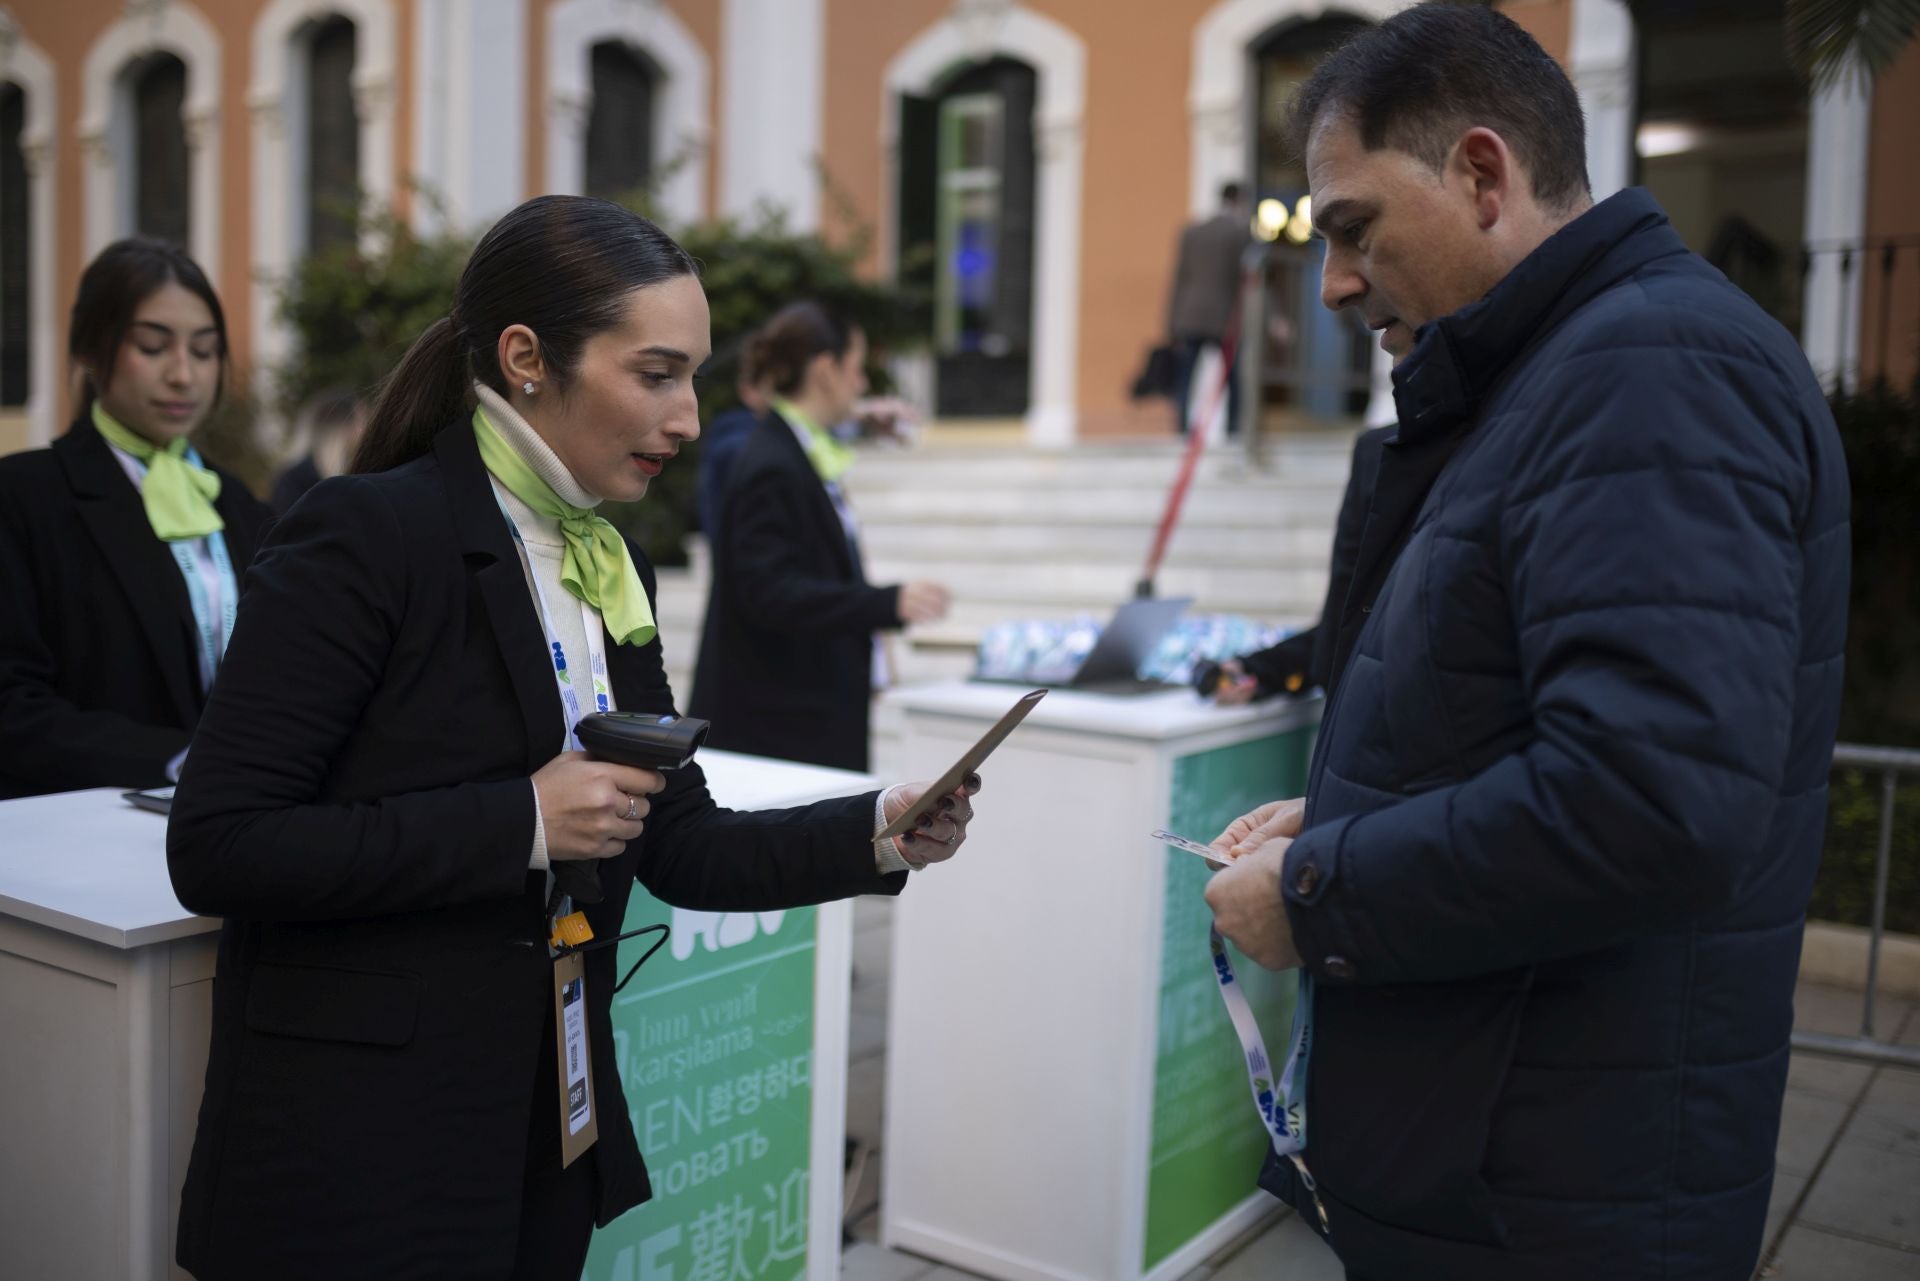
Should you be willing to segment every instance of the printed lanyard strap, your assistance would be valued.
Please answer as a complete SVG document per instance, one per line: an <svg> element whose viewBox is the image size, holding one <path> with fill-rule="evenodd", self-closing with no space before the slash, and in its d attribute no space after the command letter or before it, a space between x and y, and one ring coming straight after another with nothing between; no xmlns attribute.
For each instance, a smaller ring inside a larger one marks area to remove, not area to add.
<svg viewBox="0 0 1920 1281"><path fill-rule="evenodd" d="M1245 992L1234 973L1224 940L1217 929L1209 929L1209 945L1224 1005L1242 1047L1253 1099L1276 1154L1291 1162L1312 1199L1324 1232L1328 1225L1315 1182L1303 1158L1307 1140L1305 1104L1312 1033L1312 983L1310 974L1301 972L1287 1059L1277 1081L1256 1019Z"/></svg>
<svg viewBox="0 0 1920 1281"><path fill-rule="evenodd" d="M214 615L205 568L191 545L199 540L181 540L168 543L169 550L176 562L188 592L196 630L199 664L204 681L210 683L230 637L237 611L237 586L223 532L217 531L205 537L219 600L218 619Z"/></svg>
<svg viewBox="0 0 1920 1281"><path fill-rule="evenodd" d="M224 533L217 530L203 538L211 561L212 581L208 578L207 566L193 550L202 539L182 539L166 543L183 578L194 619L203 687L209 687L231 634L237 611L238 587ZM197 466L202 459L190 446L184 457ZM217 619L212 603L215 592L219 602ZM143 478L148 468L135 460Z"/></svg>
<svg viewBox="0 0 1920 1281"><path fill-rule="evenodd" d="M510 514L502 505L502 513L512 534L538 610L563 706L569 750L583 750L576 732L576 726L585 713L573 684L564 647L551 623L551 617L541 584L533 572L524 540ZM596 711L612 711L602 618L584 600L576 601L580 610L586 641Z"/></svg>

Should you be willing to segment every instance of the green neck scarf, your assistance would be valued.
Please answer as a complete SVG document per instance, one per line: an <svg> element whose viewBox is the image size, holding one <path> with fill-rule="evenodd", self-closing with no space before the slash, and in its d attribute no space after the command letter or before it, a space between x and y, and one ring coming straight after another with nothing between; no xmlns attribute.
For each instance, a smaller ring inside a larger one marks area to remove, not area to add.
<svg viewBox="0 0 1920 1281"><path fill-rule="evenodd" d="M489 473L537 514L558 521L565 544L561 575L562 585L575 597L598 610L607 629L617 644L647 645L657 634L655 619L623 538L608 521L588 509L568 505L525 461L481 408L475 410L473 425L480 456Z"/></svg>
<svg viewBox="0 0 1920 1281"><path fill-rule="evenodd" d="M854 463L856 455L854 450L815 424L809 416L791 401L776 396L771 402L773 409L785 420L803 431L805 452L817 473L825 482L836 483Z"/></svg>
<svg viewBox="0 0 1920 1281"><path fill-rule="evenodd" d="M214 505L223 485L219 476L186 457L188 442L181 436L162 448L143 438L113 419L96 400L92 407L92 421L103 438L147 466L147 472L140 489L147 517L156 536L167 542L201 538L224 529L224 522Z"/></svg>

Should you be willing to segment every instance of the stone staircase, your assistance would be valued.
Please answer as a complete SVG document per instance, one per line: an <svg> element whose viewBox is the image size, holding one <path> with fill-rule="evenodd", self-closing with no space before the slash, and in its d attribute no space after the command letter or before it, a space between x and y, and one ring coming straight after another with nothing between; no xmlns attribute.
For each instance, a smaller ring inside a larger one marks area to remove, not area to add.
<svg viewBox="0 0 1920 1281"><path fill-rule="evenodd" d="M911 684L966 675L982 628L1008 619L1103 615L1131 596L1182 457L1179 442L1085 443L1062 453L972 443L956 428L912 449L868 449L848 476L849 491L862 522L869 579L879 583L925 578L947 584L956 599L948 620L892 638L891 649L897 681ZM1350 461L1350 432L1291 432L1268 438L1257 466L1239 445L1212 447L1202 460L1156 587L1162 596L1191 595L1197 612L1242 614L1272 624L1305 625L1317 616L1324 593L1331 536ZM683 698L690 687L706 596L709 560L703 541L695 539L689 568L661 572L659 611L670 679ZM875 764L884 766L893 734L884 714L876 718Z"/></svg>

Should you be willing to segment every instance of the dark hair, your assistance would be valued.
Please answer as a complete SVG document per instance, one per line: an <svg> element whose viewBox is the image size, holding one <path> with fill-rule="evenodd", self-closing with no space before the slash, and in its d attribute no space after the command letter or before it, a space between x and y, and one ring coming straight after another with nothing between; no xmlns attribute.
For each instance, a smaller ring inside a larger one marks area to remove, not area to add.
<svg viewBox="0 0 1920 1281"><path fill-rule="evenodd" d="M743 357L743 368L751 370L777 394L788 395L799 389L813 360L822 353L843 359L858 328L816 301L800 301L782 308L749 339Z"/></svg>
<svg viewBox="0 0 1920 1281"><path fill-rule="evenodd" d="M351 468L357 472L384 471L427 453L434 435L470 409L473 381L508 394L496 354L500 334L513 324L525 325L538 337L542 357L557 393L565 394L586 340L617 325L631 291L680 276L698 274L694 260L657 225L618 204L588 197L551 195L528 200L504 216L483 236L462 272L452 313L428 327L382 384Z"/></svg>
<svg viewBox="0 0 1920 1281"><path fill-rule="evenodd" d="M134 237L109 244L84 270L70 314L68 350L70 358L87 371L80 412L89 410L96 395L110 384L121 344L140 304L165 284L177 284L199 297L210 311L219 339L220 378L215 387L214 404L218 404L224 387L228 358L228 338L223 309L203 270L185 251L170 243L149 237Z"/></svg>
<svg viewBox="0 0 1920 1281"><path fill-rule="evenodd" d="M1237 181L1228 181L1222 185L1219 192L1220 200L1223 204L1230 204L1238 202L1242 197L1244 189L1241 183Z"/></svg>
<svg viewBox="0 0 1920 1281"><path fill-rule="evenodd" d="M1386 146L1407 152L1438 170L1462 132L1481 125L1495 130L1524 165L1540 203L1565 210L1588 194L1583 115L1577 94L1563 70L1521 26L1492 8L1441 0L1427 0L1351 37L1321 63L1291 104L1289 135L1302 156L1312 129L1327 112L1343 112L1357 124L1363 145L1370 151Z"/></svg>

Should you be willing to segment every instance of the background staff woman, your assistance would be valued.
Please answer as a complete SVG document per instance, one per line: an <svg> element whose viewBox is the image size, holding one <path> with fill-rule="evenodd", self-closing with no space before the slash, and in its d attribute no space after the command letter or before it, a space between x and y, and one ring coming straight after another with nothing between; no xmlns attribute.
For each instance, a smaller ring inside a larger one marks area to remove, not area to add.
<svg viewBox="0 0 1920 1281"><path fill-rule="evenodd" d="M271 520L270 513L234 477L205 463L187 440L219 402L226 372L227 338L222 306L199 266L181 250L158 240L135 239L109 245L84 272L70 317L69 354L83 378L78 417L52 447L0 459L0 798L101 786L148 786L165 782L188 742L225 647L238 597L238 582Z"/></svg>
<svg viewBox="0 0 1920 1281"><path fill-rule="evenodd" d="M206 1091L182 1203L178 1259L202 1281L353 1277L578 1278L592 1229L649 1198L651 1188L629 1121L608 1015L616 969L610 948L584 958L599 1141L572 1165L561 1165L548 867L556 860L597 859L605 901L583 908L598 939L616 936L636 876L662 900L710 912L767 910L902 888L907 861L950 857L972 813L964 790L903 849L875 834L923 789L897 788L768 814L717 809L696 766L671 777L590 760L568 747L573 716L607 696L621 710L666 714L674 707L651 614L652 567L590 509L600 499L634 500L698 429L692 375L710 350L707 304L689 257L656 226L609 202L545 196L508 213L480 242L462 276L453 313L420 337L379 397L353 475L322 482L284 519L253 570L228 660L181 782L169 832L170 870L184 905L224 917Z"/></svg>
<svg viewBox="0 0 1920 1281"><path fill-rule="evenodd" d="M750 433L732 466L712 542L713 576L691 703L693 714L712 719L715 746L840 768L867 769L871 697L887 676L875 633L944 618L950 602L946 588L932 582L873 587L865 579L856 520L839 482L853 461L853 451L829 433L851 414L865 387L866 340L863 332L812 301L783 308L750 339L746 364L772 393L770 411Z"/></svg>

